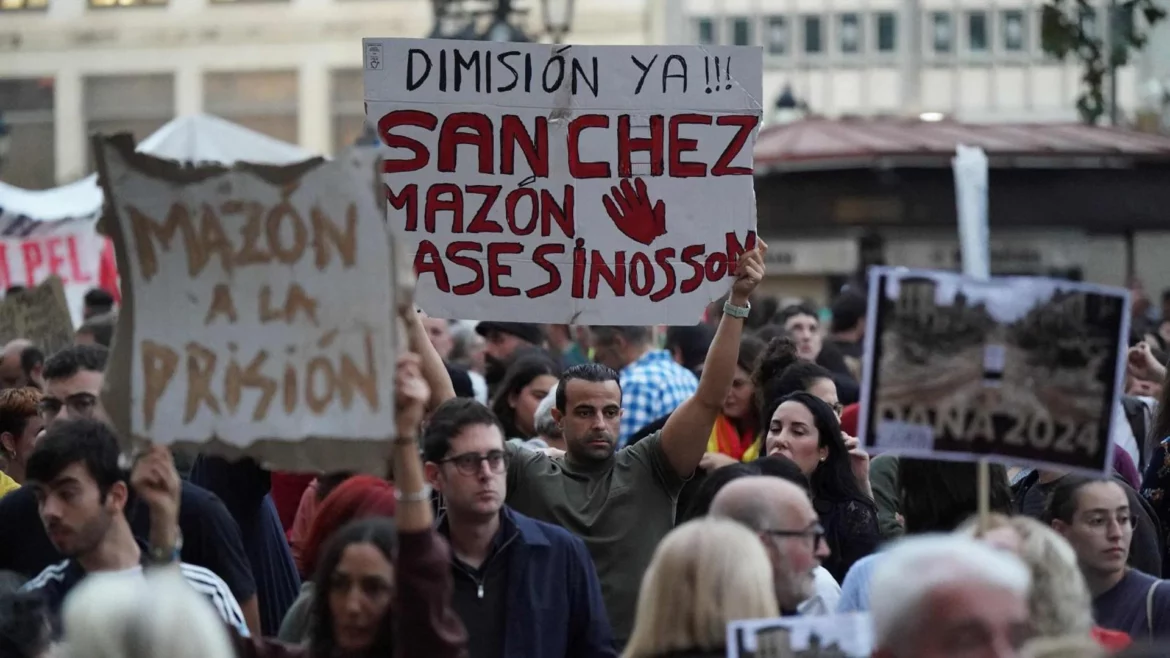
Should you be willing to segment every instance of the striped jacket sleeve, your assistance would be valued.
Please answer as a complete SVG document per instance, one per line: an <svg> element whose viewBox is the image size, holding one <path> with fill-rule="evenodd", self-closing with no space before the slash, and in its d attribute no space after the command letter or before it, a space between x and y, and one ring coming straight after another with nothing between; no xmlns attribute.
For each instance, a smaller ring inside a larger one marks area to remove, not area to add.
<svg viewBox="0 0 1170 658"><path fill-rule="evenodd" d="M206 597L225 622L234 628L244 637L249 637L250 633L245 621L241 608L225 582L213 572L205 568L185 563L180 564L182 576L194 590Z"/></svg>

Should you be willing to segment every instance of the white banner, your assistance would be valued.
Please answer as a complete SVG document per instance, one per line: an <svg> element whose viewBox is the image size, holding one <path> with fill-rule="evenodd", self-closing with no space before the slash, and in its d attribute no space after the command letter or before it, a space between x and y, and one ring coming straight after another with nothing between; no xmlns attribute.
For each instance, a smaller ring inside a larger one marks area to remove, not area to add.
<svg viewBox="0 0 1170 658"><path fill-rule="evenodd" d="M537 322L595 324L693 324L707 303L726 293L738 254L754 245L755 207L752 152L761 115L762 50L752 47L606 47L400 39L365 39L364 45L366 115L387 148L383 172L390 227L411 245L420 305L432 316Z"/></svg>

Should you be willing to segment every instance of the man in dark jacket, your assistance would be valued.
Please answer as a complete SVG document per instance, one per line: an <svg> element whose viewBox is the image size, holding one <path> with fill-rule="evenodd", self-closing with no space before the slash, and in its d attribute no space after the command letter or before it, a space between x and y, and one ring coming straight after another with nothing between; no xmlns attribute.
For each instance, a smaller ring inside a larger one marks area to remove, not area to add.
<svg viewBox="0 0 1170 658"><path fill-rule="evenodd" d="M557 526L531 519L505 507L507 462L503 430L491 410L473 400L457 397L439 406L430 420L422 439L427 477L434 488L443 494L447 514L439 523L439 531L450 541L454 584L453 605L468 630L471 658L507 658L617 657L597 574L583 541Z"/></svg>

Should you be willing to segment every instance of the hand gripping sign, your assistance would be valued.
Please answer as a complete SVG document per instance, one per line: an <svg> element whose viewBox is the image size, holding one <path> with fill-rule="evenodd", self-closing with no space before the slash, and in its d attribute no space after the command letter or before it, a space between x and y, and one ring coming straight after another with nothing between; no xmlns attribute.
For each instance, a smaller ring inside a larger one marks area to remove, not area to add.
<svg viewBox="0 0 1170 658"><path fill-rule="evenodd" d="M760 49L745 47L604 47L367 38L365 81L367 119L387 148L382 173L390 228L411 246L420 304L430 315L488 320L600 324L693 324L709 302L725 293L739 254L755 245L755 212L752 151L760 119L762 57Z"/></svg>

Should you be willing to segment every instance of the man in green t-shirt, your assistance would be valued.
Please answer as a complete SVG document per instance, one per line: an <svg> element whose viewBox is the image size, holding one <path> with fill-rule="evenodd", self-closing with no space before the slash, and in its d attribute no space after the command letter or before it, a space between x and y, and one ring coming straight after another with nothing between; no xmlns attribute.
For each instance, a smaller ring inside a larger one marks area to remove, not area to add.
<svg viewBox="0 0 1170 658"><path fill-rule="evenodd" d="M638 592L644 572L659 541L673 528L676 498L682 486L699 465L715 421L733 379L749 296L764 276L763 253L765 244L743 254L736 267L736 278L695 394L673 412L662 431L616 452L623 397L617 372L598 364L583 364L566 370L558 383L554 416L562 428L567 450L563 457L553 457L509 444L509 459L507 504L522 514L560 525L585 540L598 572L609 617L619 647L624 646L632 630Z"/></svg>

